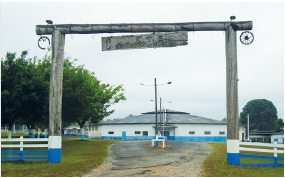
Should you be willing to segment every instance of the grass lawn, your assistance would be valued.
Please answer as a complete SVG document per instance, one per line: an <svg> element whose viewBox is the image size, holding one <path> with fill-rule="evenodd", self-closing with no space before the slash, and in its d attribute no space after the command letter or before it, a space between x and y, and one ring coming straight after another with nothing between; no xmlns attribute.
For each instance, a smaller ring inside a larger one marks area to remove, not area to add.
<svg viewBox="0 0 285 178"><path fill-rule="evenodd" d="M208 142L209 145L213 147L212 152L206 159L203 164L204 171L203 176L206 177L284 177L284 167L264 167L242 166L235 166L227 163L227 143L213 142ZM273 160L268 160L252 158L240 158L240 164L251 163L273 163ZM273 156L273 153L261 153L241 151L242 154L254 154L268 156ZM278 154L278 157L284 157L284 154ZM277 161L280 163L284 163L284 161Z"/></svg>
<svg viewBox="0 0 285 178"><path fill-rule="evenodd" d="M120 140L113 140L89 139L81 140L81 137L62 137L62 158L60 163L50 163L46 160L24 160L21 162L17 160L1 160L1 176L4 177L77 177L97 166L103 162L107 158L108 154L108 149L111 144ZM7 134L1 134L1 138L7 138ZM20 135L13 135L11 136L19 138ZM33 148L29 150L38 150L40 149ZM40 156L45 156L43 155L37 155ZM7 148L10 150L12 148Z"/></svg>

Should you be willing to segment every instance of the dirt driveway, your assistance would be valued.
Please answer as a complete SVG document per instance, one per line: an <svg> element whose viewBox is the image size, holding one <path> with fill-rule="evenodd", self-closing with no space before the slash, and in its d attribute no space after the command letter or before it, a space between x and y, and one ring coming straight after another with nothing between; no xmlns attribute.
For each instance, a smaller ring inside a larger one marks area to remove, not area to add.
<svg viewBox="0 0 285 178"><path fill-rule="evenodd" d="M87 174L83 175L83 177L184 177L201 177L201 167L204 160L211 151L213 149L205 142L193 142L171 141L167 141L166 144L172 147L169 149L160 150L150 149L151 143L150 141L139 141L130 141L118 142L111 145L109 149L110 153L108 157L103 164L97 167Z"/></svg>

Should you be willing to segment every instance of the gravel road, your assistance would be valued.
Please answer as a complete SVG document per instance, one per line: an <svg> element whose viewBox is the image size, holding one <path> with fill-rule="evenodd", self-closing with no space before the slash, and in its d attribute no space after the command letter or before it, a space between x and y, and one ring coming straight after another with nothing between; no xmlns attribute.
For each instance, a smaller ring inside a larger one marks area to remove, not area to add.
<svg viewBox="0 0 285 178"><path fill-rule="evenodd" d="M201 177L201 167L204 160L211 151L213 149L205 142L193 142L171 141L167 141L166 144L172 148L162 150L150 149L151 143L150 141L127 141L114 143L109 149L110 154L104 163L82 176L85 177Z"/></svg>

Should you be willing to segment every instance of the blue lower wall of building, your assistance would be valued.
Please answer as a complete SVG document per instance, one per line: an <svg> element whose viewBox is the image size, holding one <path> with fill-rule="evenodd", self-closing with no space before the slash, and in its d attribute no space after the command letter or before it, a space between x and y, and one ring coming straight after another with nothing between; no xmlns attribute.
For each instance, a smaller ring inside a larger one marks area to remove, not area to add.
<svg viewBox="0 0 285 178"><path fill-rule="evenodd" d="M77 134L79 135L67 134L62 134L62 136L80 136L81 138L82 135ZM85 135L83 136L87 136L89 135Z"/></svg>
<svg viewBox="0 0 285 178"><path fill-rule="evenodd" d="M148 140L155 139L155 136L127 136L127 140Z"/></svg>
<svg viewBox="0 0 285 178"><path fill-rule="evenodd" d="M227 137L225 136L175 136L175 137L173 136L169 136L169 140L182 141L188 141L205 142L227 142Z"/></svg>
<svg viewBox="0 0 285 178"><path fill-rule="evenodd" d="M122 139L122 136L102 136L102 139Z"/></svg>
<svg viewBox="0 0 285 178"><path fill-rule="evenodd" d="M168 136L168 140L181 141L185 141L202 142L225 142L227 141L227 137L223 136ZM126 136L126 139L129 140L148 140L155 139L155 136ZM90 139L122 139L122 136L89 136Z"/></svg>

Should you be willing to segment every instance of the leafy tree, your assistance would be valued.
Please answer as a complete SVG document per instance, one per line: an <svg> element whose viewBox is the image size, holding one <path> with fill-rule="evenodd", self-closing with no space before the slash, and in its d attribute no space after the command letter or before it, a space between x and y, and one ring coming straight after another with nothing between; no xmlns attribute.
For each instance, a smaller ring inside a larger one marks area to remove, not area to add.
<svg viewBox="0 0 285 178"><path fill-rule="evenodd" d="M249 115L249 131L254 130L256 129L260 131L264 131L275 130L276 126L277 116L277 112L276 108L272 102L268 100L264 99L256 99L248 102L243 108L243 110L240 114L240 123L246 125L247 125L248 113Z"/></svg>
<svg viewBox="0 0 285 178"><path fill-rule="evenodd" d="M9 53L9 51L6 55L6 60L1 60L1 125L8 125L9 130L12 130L12 127L16 120L20 117L22 113L21 104L19 100L21 95L21 88L19 84L21 79L23 75L22 76L23 71L20 64L21 64L22 59L25 55L25 53L21 55L21 59L15 60L16 56L16 53Z"/></svg>
<svg viewBox="0 0 285 178"><path fill-rule="evenodd" d="M251 133L258 132L260 130L256 129L254 129L249 132Z"/></svg>
<svg viewBox="0 0 285 178"><path fill-rule="evenodd" d="M277 119L276 123L277 121L277 124L276 129L282 131L284 131L284 122L282 118L278 118L280 119Z"/></svg>
<svg viewBox="0 0 285 178"><path fill-rule="evenodd" d="M16 59L16 53L7 53L5 61L1 61L1 100L2 104L1 109L1 124L8 124L10 128L15 122L23 124L31 125L33 130L36 124L41 125L47 123L48 115L48 106L49 80L46 79L49 73L43 65L49 65L46 60L38 62L38 58L30 59L32 58L26 59L27 51L23 51L20 57Z"/></svg>
<svg viewBox="0 0 285 178"><path fill-rule="evenodd" d="M222 121L227 122L227 118L223 118Z"/></svg>
<svg viewBox="0 0 285 178"><path fill-rule="evenodd" d="M113 104L117 103L121 100L125 100L126 99L124 95L122 85L115 87L111 86L108 84L103 84L95 77L93 71L92 73L81 66L75 66L74 62L70 62L68 58L64 60L63 91L63 100L62 104L63 110L63 119L67 122L77 122L82 129L87 120L88 121L94 124L99 123L103 118L108 116L114 112L115 110L108 111L107 109Z"/></svg>
<svg viewBox="0 0 285 178"><path fill-rule="evenodd" d="M51 58L47 53L42 60L36 58L30 59L26 59L27 51L23 51L20 57L16 59L16 53L7 53L6 60L1 60L1 125L8 125L11 130L14 123L31 125L33 130L36 125L42 129L47 128L49 120L48 116L49 110L49 86L51 66ZM108 108L113 104L126 99L124 95L122 85L115 87L108 84L102 84L94 75L94 74L80 66L75 66L74 61L72 63L67 57L64 61L63 87L62 122L64 127L73 122L77 122L82 129L87 120L90 123L97 123L114 112L114 110L108 111Z"/></svg>

